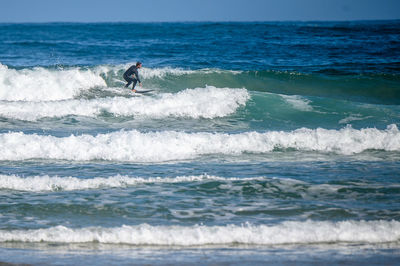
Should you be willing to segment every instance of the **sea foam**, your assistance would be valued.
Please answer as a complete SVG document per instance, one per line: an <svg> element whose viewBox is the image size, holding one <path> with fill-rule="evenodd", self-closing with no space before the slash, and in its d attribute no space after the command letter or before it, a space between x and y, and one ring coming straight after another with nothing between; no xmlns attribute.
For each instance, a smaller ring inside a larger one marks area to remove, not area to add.
<svg viewBox="0 0 400 266"><path fill-rule="evenodd" d="M210 226L201 225L189 226L176 226L172 225L160 226L153 226L146 224L131 226L124 225L120 227L107 228L101 227L72 228L61 226L40 229L20 230L0 230L0 242L40 242L73 243L96 243L119 244L146 245L187 246L245 244L249 245L302 244L335 243L377 243L398 242L400 238L400 222L396 221L344 221L340 222L318 221L312 221L298 222L292 221L274 225L252 225L248 224L242 225Z"/></svg>
<svg viewBox="0 0 400 266"><path fill-rule="evenodd" d="M57 101L31 102L20 102L0 101L0 117L31 121L46 117L61 117L70 115L94 117L98 115L102 112L112 113L116 116L143 116L156 118L160 118L169 116L195 118L210 118L223 117L231 114L235 112L237 108L245 104L250 97L246 89L217 88L208 86L204 88L188 89L174 94L170 93L163 93L154 97L120 97L98 98L89 100L81 99L76 99Z"/></svg>
<svg viewBox="0 0 400 266"><path fill-rule="evenodd" d="M277 150L292 149L305 151L332 152L340 154L349 154L360 153L367 150L400 151L400 132L394 123L383 130L368 128L359 130L347 127L340 130L316 129L303 128L292 131L247 132L234 134L201 132L197 133L192 133L172 131L148 132L140 132L136 130L115 132L95 135L72 135L68 137L57 137L45 135L27 134L20 132L13 132L0 134L0 160L52 159L75 160L79 161L96 160L128 161L137 162L161 162L177 160L193 159L203 155L219 154L224 155L238 155L244 153L268 153Z"/></svg>

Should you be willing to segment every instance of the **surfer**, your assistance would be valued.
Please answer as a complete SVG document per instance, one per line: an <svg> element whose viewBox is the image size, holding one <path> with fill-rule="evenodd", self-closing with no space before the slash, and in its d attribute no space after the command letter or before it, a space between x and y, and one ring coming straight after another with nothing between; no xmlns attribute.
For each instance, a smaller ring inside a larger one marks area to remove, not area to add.
<svg viewBox="0 0 400 266"><path fill-rule="evenodd" d="M134 92L136 92L135 87L138 81L139 83L139 85L142 86L141 79L140 81L138 70L139 69L142 67L142 63L141 62L137 62L136 65L133 65L127 69L123 75L123 78L128 82L125 86L126 88L129 87L130 84L133 83L132 90Z"/></svg>

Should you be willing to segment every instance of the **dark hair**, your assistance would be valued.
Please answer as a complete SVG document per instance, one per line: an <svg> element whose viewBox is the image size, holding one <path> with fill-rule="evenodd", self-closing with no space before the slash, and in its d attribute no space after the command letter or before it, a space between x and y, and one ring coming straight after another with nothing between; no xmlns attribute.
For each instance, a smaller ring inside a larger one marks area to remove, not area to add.
<svg viewBox="0 0 400 266"><path fill-rule="evenodd" d="M142 63L141 62L137 62L136 65L137 66L141 65Z"/></svg>

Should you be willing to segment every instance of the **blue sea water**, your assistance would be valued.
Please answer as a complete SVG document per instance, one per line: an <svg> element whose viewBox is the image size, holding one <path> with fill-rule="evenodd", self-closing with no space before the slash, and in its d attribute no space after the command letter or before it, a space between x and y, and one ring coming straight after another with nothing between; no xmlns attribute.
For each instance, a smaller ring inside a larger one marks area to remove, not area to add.
<svg viewBox="0 0 400 266"><path fill-rule="evenodd" d="M87 264L214 265L310 264L396 264L400 258L400 66L400 21L358 21L353 22L143 23L89 23L0 24L0 262L55 265ZM123 72L138 60L144 64L140 72L144 89L155 90L147 94L134 94L124 87Z"/></svg>

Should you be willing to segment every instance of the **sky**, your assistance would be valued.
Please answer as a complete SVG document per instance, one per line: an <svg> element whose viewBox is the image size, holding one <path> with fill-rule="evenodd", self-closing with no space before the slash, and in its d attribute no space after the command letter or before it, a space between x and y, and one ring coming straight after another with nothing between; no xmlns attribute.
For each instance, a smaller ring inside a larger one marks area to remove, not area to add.
<svg viewBox="0 0 400 266"><path fill-rule="evenodd" d="M164 22L187 21L281 21L360 20L373 20L400 19L400 0L0 0L0 22L126 22Z"/></svg>

